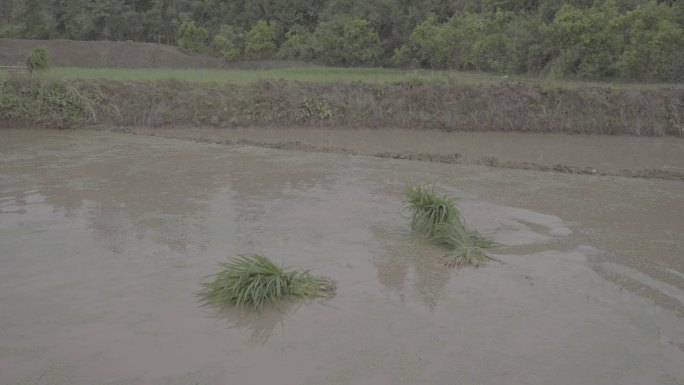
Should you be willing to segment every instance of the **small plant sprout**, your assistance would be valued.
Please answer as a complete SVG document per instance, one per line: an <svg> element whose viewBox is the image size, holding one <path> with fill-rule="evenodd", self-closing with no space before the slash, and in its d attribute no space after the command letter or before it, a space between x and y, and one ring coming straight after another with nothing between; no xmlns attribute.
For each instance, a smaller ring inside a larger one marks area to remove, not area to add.
<svg viewBox="0 0 684 385"><path fill-rule="evenodd" d="M252 309L260 313L266 304L274 304L283 299L293 298L328 297L334 293L336 286L335 281L327 278L314 276L307 270L292 270L276 265L265 256L257 254L241 255L220 264L222 271L215 275L215 280L203 284L204 288L199 294L201 301L208 305L213 305L223 308L232 306L243 309Z"/></svg>

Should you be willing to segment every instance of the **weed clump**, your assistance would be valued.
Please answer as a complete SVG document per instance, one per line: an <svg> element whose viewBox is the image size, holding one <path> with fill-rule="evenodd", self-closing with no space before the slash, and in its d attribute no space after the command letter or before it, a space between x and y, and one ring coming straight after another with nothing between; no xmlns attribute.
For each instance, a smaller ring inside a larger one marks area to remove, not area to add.
<svg viewBox="0 0 684 385"><path fill-rule="evenodd" d="M325 297L333 295L336 286L334 281L327 278L314 276L307 270L289 270L281 266L277 266L265 256L256 254L240 255L227 262L219 263L223 270L216 275L213 281L203 284L204 288L199 294L201 301L208 305L214 305L224 308L230 306L245 309L252 309L260 312L265 305L272 304L284 299L289 298Z"/></svg>
<svg viewBox="0 0 684 385"><path fill-rule="evenodd" d="M481 235L477 231L468 229L455 205L456 199L445 195L438 195L434 190L434 186L408 186L405 191L406 202L411 214L411 227L413 231L423 234L433 241L449 248L449 252L441 258L448 267L467 265L478 266L493 258L487 255L485 250L498 245L494 241Z"/></svg>

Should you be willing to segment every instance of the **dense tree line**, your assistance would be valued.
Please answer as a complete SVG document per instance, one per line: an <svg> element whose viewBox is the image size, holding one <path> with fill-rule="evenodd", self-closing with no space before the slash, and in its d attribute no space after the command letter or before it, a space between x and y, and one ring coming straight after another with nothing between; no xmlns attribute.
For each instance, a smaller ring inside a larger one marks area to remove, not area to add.
<svg viewBox="0 0 684 385"><path fill-rule="evenodd" d="M392 66L483 71L501 73L553 74L589 78L616 78L665 81L684 81L684 0L651 1L647 0L370 0L12 0L1 0L3 7L12 9L11 19L0 22L0 35L36 39L127 40L176 44L187 50L213 55L221 55L227 60L291 59L347 66Z"/></svg>

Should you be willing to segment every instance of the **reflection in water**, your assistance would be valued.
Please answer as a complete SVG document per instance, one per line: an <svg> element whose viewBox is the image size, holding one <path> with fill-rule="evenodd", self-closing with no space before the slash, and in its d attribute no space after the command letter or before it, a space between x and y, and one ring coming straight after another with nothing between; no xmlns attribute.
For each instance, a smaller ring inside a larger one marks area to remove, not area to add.
<svg viewBox="0 0 684 385"><path fill-rule="evenodd" d="M30 150L14 147L11 151L25 154L25 158L3 164L4 177L13 190L1 192L0 212L20 212L34 194L39 194L41 202L51 205L55 212L61 212L67 218L72 218L84 211L89 219L89 226L99 241L111 252L121 254L138 242L148 242L165 246L170 251L184 256L206 252L210 240L207 217L220 211L234 221L249 224L268 210L263 205L263 197L281 195L291 189L309 190L323 187L329 178L322 170L298 167L296 158L290 162L275 162L258 155L244 154L232 164L216 161L216 154L226 149L221 147L200 153L182 145L168 148L162 143L159 148L146 146L138 141L122 139L116 143L98 142L62 139L57 135L49 140L24 143ZM252 238L242 239L238 234L237 242L254 247ZM134 156L144 152L144 157Z"/></svg>
<svg viewBox="0 0 684 385"><path fill-rule="evenodd" d="M448 282L451 272L456 270L447 268L440 262L440 258L447 252L445 248L434 245L427 240L412 233L409 228L407 218L405 227L389 228L373 227L372 232L380 246L373 261L377 269L379 283L398 293L402 303L406 302L405 284L411 282L416 295L433 311L437 304L440 296ZM528 254L537 250L544 251L567 248L567 237L573 233L559 217L513 207L502 206L480 201L461 201L458 206L462 214L469 219L468 224L482 233L489 235L500 245L496 252Z"/></svg>
<svg viewBox="0 0 684 385"><path fill-rule="evenodd" d="M450 275L450 269L446 269L439 261L439 257L444 254L444 249L432 246L428 242L413 235L404 228L388 229L373 227L371 230L380 245L379 249L372 260L376 268L379 282L384 286L398 293L401 303L406 305L406 293L405 289L407 282L411 282L416 295L433 311L438 303L439 298L447 283Z"/></svg>
<svg viewBox="0 0 684 385"><path fill-rule="evenodd" d="M242 225L235 231L237 242L246 250L252 251L260 248L264 234L264 224L258 224L268 218L267 223L273 223L273 214L284 206L283 201L299 196L303 193L309 194L330 188L334 178L322 168L314 169L302 166L299 159L292 159L292 162L274 162L262 156L250 154L241 154L241 163L230 172L231 197L236 203L234 209L235 221Z"/></svg>
<svg viewBox="0 0 684 385"><path fill-rule="evenodd" d="M241 161L238 166L231 171L231 188L235 194L235 199L246 201L269 197L274 198L281 197L290 190L294 189L302 191L313 191L331 183L333 178L329 173L325 173L322 168L314 169L305 166L301 159L292 159L288 162L275 162L264 156L249 154L241 154Z"/></svg>
<svg viewBox="0 0 684 385"><path fill-rule="evenodd" d="M188 255L191 244L201 250L205 247L207 241L205 224L201 214L206 212L206 202L219 185L220 181L212 177L212 168L192 168L199 158L192 153L147 150L148 156L141 159L135 159L132 154L146 150L134 145L103 146L95 151L103 157L90 157L95 149L77 146L73 141L69 145L71 151L58 158L51 156L49 150L40 146L48 146L49 141L33 143L30 153L35 153L30 162L16 162L7 164L6 171L14 180L13 187L19 189L9 194L15 206L30 204L26 197L36 194L56 212L62 212L65 218L74 218L83 211L89 219L89 226L99 240L112 252L122 254L129 245L126 239L147 240L167 246L169 250ZM160 174L160 164L173 165ZM117 160L108 157L113 153L118 153ZM22 179L20 175L32 175L31 179Z"/></svg>
<svg viewBox="0 0 684 385"><path fill-rule="evenodd" d="M264 345L271 336L275 328L279 325L284 334L284 322L287 317L295 312L302 304L289 301L284 301L275 305L265 307L260 314L249 311L242 311L237 309L229 308L215 312L214 316L225 320L230 328L244 329L249 332L249 341Z"/></svg>

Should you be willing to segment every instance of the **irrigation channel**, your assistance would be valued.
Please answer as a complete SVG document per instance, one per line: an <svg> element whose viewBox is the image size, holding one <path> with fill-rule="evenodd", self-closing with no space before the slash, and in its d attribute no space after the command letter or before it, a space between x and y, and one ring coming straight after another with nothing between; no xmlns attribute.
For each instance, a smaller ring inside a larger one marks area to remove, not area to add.
<svg viewBox="0 0 684 385"><path fill-rule="evenodd" d="M684 378L684 182L673 180L573 174L381 158L350 154L289 151L251 146L235 146L99 131L19 130L0 130L0 384L317 384L682 384ZM287 265L307 268L338 281L336 297L291 303L264 312L261 317L199 306L196 295L207 276L217 271L217 261L246 252L259 252ZM439 191L460 197L459 205L468 225L504 244L490 253L500 260L478 268L447 269L438 262L444 250L412 235L402 203L405 185L436 182ZM660 152L640 161L658 166Z"/></svg>

